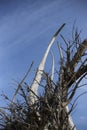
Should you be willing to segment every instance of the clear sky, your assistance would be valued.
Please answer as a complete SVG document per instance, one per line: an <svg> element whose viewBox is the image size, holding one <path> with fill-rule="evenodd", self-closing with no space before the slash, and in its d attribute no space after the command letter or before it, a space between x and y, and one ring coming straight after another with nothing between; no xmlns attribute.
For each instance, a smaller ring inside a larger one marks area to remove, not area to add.
<svg viewBox="0 0 87 130"><path fill-rule="evenodd" d="M78 28L82 31L81 35L83 39L87 38L87 1L85 0L33 0L0 0L0 93L3 91L10 95L12 94L12 90L14 86L15 82L14 80L19 81L23 76L27 70L32 61L34 61L34 68L35 70L38 65L43 54L52 36L60 25L65 22L66 26L62 32L68 37L68 35L70 35L74 21L76 21L76 24ZM72 115L73 115L74 121L77 127L77 129L82 130L87 130L87 105L86 101L87 95L85 95L79 99L77 106L74 111ZM87 90L86 88L81 88L78 92L78 93ZM0 100L1 104L3 104L2 100Z"/></svg>

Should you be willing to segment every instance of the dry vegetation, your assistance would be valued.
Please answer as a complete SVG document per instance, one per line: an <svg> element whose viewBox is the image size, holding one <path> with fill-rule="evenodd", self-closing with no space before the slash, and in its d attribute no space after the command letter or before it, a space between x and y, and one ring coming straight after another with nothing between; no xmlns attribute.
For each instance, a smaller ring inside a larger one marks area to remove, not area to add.
<svg viewBox="0 0 87 130"><path fill-rule="evenodd" d="M55 67L54 75L56 75L58 80L54 82L49 74L43 71L42 80L39 84L39 87L43 87L43 91L40 96L36 95L36 93L32 91L31 86L30 84L25 82L26 75L22 81L18 84L16 92L20 95L20 99L18 99L14 102L5 95L2 95L6 98L5 99L9 101L9 105L5 108L0 109L0 123L1 129L6 130L76 130L75 125L72 124L70 114L73 110L75 103L75 101L72 105L71 102L76 92L80 85L80 83L87 75L87 58L86 54L87 46L87 41L85 40L82 42L80 39L80 35L77 30L78 29L73 29L72 34L72 40L71 41L67 41L64 37L65 36L60 35L62 39L62 45L61 47L58 43L59 48L60 56L59 62L60 60L60 67L57 71ZM30 92L37 97L37 99L32 105L29 99L30 93ZM71 106L70 110L68 110L68 105L71 104L70 106ZM30 70L32 66L32 64L29 69L30 72ZM18 90L19 87L19 92Z"/></svg>

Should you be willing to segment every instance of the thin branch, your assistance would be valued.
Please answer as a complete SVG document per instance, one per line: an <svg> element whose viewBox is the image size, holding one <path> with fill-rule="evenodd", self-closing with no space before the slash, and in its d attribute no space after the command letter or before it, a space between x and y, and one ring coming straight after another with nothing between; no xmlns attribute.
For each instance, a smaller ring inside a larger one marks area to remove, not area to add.
<svg viewBox="0 0 87 130"><path fill-rule="evenodd" d="M27 72L21 81L18 86L12 99L12 101L13 103L15 99L18 92L21 87L22 84L28 75L32 67L34 62L32 62Z"/></svg>
<svg viewBox="0 0 87 130"><path fill-rule="evenodd" d="M77 49L77 51L74 55L70 64L73 66L74 69L75 67L81 58L84 54L87 49L87 40L84 40L79 46Z"/></svg>
<svg viewBox="0 0 87 130"><path fill-rule="evenodd" d="M52 59L52 70L51 79L53 82L54 76L54 56L51 50L50 52Z"/></svg>
<svg viewBox="0 0 87 130"><path fill-rule="evenodd" d="M68 99L70 100L68 101L71 101L73 97L74 96L79 84L85 76L86 74L87 76L87 73L85 73L85 74L81 76L81 77L76 84L73 90L72 91L72 92Z"/></svg>

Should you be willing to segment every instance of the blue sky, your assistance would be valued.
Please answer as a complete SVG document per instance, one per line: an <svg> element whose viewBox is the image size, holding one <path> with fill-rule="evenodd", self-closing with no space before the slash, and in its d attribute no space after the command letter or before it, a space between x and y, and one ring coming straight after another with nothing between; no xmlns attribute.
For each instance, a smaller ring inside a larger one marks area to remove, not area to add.
<svg viewBox="0 0 87 130"><path fill-rule="evenodd" d="M32 61L34 61L34 66L32 72L33 73L35 72L33 71L38 65L42 56L43 56L45 50L52 36L60 25L65 22L66 26L62 32L67 38L71 34L72 28L74 21L76 21L76 25L78 26L79 30L83 30L82 31L81 35L83 39L87 38L87 9L86 4L87 6L87 1L85 0L43 0L45 1L37 0L0 0L0 93L3 91L10 95L11 95L13 91L12 91L15 85L15 81L13 80L19 81L23 77ZM85 100L87 97L87 95L85 95L79 99L77 103L77 106L72 114L75 122L77 126L77 129L82 130L86 130L87 128L87 102L86 104ZM87 90L85 89L87 88L82 88L77 92L79 93ZM1 99L0 104L4 104ZM49 66L48 64L49 62L48 61L47 66Z"/></svg>

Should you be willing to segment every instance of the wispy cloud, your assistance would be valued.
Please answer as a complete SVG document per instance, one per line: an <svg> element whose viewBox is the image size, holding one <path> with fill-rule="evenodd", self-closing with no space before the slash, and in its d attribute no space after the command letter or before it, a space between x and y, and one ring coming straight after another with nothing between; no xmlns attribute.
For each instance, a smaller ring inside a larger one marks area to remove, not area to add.
<svg viewBox="0 0 87 130"><path fill-rule="evenodd" d="M86 119L86 117L84 116L80 116L80 120L83 121L87 120Z"/></svg>

